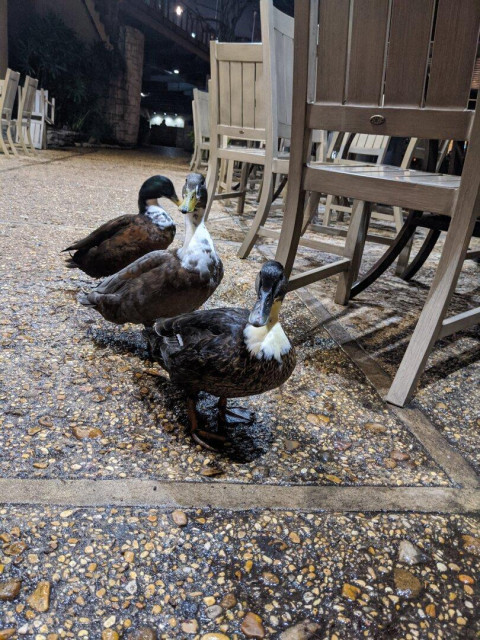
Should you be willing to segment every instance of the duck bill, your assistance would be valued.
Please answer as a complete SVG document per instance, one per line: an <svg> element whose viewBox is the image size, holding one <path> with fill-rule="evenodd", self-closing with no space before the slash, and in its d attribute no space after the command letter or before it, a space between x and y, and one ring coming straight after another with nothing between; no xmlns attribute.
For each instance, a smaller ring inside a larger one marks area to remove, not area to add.
<svg viewBox="0 0 480 640"><path fill-rule="evenodd" d="M257 300L249 316L249 324L250 324L256 327L261 327L266 325L269 320L273 303L273 298L270 292L265 292L261 291Z"/></svg>
<svg viewBox="0 0 480 640"><path fill-rule="evenodd" d="M194 211L197 203L196 190L193 190L186 193L183 200L180 205L180 211L185 214L189 213Z"/></svg>
<svg viewBox="0 0 480 640"><path fill-rule="evenodd" d="M176 205L181 207L182 201L180 198L179 199L176 193L174 193L173 196L170 197L170 200Z"/></svg>

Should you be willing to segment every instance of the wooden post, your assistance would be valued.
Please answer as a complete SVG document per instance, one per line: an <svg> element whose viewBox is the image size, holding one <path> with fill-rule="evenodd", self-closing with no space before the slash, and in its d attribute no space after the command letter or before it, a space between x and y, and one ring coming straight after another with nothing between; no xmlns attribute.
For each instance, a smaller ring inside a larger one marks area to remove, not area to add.
<svg viewBox="0 0 480 640"><path fill-rule="evenodd" d="M5 77L8 66L8 0L0 0L0 80Z"/></svg>

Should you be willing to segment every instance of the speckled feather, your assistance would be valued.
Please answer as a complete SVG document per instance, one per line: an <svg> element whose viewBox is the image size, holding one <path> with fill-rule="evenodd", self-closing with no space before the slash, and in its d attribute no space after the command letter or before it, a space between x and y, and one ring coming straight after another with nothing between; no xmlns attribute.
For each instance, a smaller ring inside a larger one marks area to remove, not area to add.
<svg viewBox="0 0 480 640"><path fill-rule="evenodd" d="M212 310L200 311L158 322L155 326L158 335L151 340L154 353L164 368L169 372L172 382L184 387L191 393L202 391L229 398L242 397L263 393L279 386L289 378L295 367L296 357L293 346L282 358L281 363L274 359L259 358L251 354L246 347L243 333L248 321L249 313L247 309L233 308L221 308Z"/></svg>

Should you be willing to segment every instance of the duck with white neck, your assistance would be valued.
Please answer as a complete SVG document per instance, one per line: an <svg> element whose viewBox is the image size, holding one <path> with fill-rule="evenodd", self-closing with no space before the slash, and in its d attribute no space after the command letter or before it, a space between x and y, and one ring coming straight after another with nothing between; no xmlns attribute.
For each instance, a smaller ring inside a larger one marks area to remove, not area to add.
<svg viewBox="0 0 480 640"><path fill-rule="evenodd" d="M95 308L104 318L117 324L131 323L144 325L149 328L158 318L168 318L193 311L201 307L213 293L223 279L223 266L203 219L207 198L205 179L201 174L192 173L187 176L182 192L183 200L179 209L185 216L185 236L182 248L173 250L153 251L139 259L112 276L103 280L97 287L79 297L80 304Z"/></svg>

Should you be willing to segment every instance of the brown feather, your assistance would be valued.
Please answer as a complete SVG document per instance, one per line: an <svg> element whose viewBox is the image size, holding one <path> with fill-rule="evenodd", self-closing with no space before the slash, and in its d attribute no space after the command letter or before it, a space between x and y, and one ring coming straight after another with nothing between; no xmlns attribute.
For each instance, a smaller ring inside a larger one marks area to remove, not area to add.
<svg viewBox="0 0 480 640"><path fill-rule="evenodd" d="M76 251L65 261L69 268L77 267L92 277L98 278L112 275L149 252L166 249L174 239L175 229L174 225L162 229L146 215L138 214L121 216L104 224L84 238L73 244L63 251Z"/></svg>

